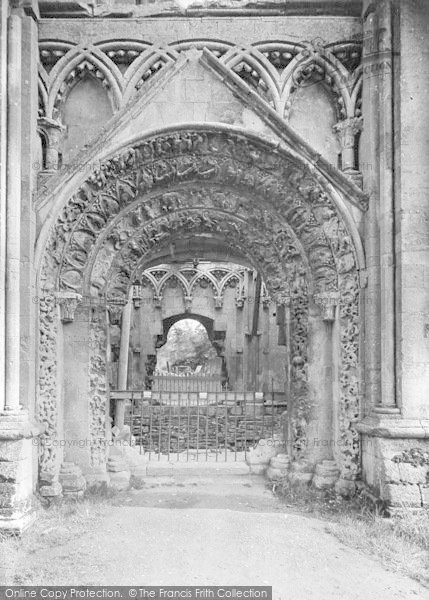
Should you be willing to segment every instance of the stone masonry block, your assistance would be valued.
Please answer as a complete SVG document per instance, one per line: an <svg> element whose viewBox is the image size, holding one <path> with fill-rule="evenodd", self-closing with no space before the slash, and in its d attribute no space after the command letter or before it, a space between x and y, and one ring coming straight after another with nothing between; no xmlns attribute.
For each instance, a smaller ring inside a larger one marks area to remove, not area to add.
<svg viewBox="0 0 429 600"><path fill-rule="evenodd" d="M407 463L398 463L399 470L401 481L405 483L414 484L425 484L427 481L428 470L428 466L415 466L411 464Z"/></svg>
<svg viewBox="0 0 429 600"><path fill-rule="evenodd" d="M21 475L25 474L24 469L25 465L24 461L16 461L12 462L0 462L0 482L12 483L19 482Z"/></svg>
<svg viewBox="0 0 429 600"><path fill-rule="evenodd" d="M13 507L15 504L24 498L22 487L20 484L12 483L0 483L0 509Z"/></svg>
<svg viewBox="0 0 429 600"><path fill-rule="evenodd" d="M7 461L16 461L23 460L27 456L28 452L25 442L25 440L19 440L15 441L0 441L0 462Z"/></svg>
<svg viewBox="0 0 429 600"><path fill-rule="evenodd" d="M417 485L407 485L385 484L381 490L381 498L387 502L389 506L410 507L421 507L421 498L420 487Z"/></svg>
<svg viewBox="0 0 429 600"><path fill-rule="evenodd" d="M390 460L386 460L383 464L384 464L384 478L386 482L401 483L401 478L398 464Z"/></svg>

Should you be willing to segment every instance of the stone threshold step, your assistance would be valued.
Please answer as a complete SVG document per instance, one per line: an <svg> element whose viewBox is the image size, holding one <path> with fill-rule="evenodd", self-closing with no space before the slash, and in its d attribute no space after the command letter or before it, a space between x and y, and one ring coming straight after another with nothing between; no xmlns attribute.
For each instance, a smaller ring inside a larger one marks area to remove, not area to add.
<svg viewBox="0 0 429 600"><path fill-rule="evenodd" d="M184 462L167 462L147 461L146 474L148 477L153 476L178 476L182 475L191 476L212 476L217 475L221 476L230 475L250 475L250 467L244 462L202 462L194 461L186 463Z"/></svg>

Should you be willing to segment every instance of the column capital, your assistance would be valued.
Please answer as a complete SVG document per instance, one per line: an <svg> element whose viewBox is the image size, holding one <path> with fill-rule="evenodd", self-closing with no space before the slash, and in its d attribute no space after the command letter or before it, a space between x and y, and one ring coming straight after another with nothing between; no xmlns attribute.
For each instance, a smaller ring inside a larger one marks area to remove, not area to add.
<svg viewBox="0 0 429 600"><path fill-rule="evenodd" d="M26 15L30 16L36 20L40 19L40 14L37 0L10 0L10 6L15 15L21 12L23 16Z"/></svg>
<svg viewBox="0 0 429 600"><path fill-rule="evenodd" d="M56 301L60 308L60 318L63 323L73 322L74 318L75 312L78 306L82 301L82 295L77 293L64 291L62 292L57 292L55 295Z"/></svg>
<svg viewBox="0 0 429 600"><path fill-rule="evenodd" d="M56 171L59 166L59 156L58 149L61 143L64 132L66 128L59 122L53 119L45 117L40 117L38 120L38 129L46 138L46 152L45 163L42 168L47 171Z"/></svg>
<svg viewBox="0 0 429 600"><path fill-rule="evenodd" d="M132 300L135 308L140 308L141 304L142 296L142 292L143 288L141 284L137 283L132 285Z"/></svg>
<svg viewBox="0 0 429 600"><path fill-rule="evenodd" d="M321 314L323 321L329 322L333 322L335 319L335 310L339 303L340 298L340 294L338 290L329 291L321 292L314 294L314 303L320 306Z"/></svg>
<svg viewBox="0 0 429 600"><path fill-rule="evenodd" d="M106 302L110 320L110 324L115 325L119 324L121 320L123 309L127 304L129 300L125 297L119 296L117 297L112 297L107 299Z"/></svg>
<svg viewBox="0 0 429 600"><path fill-rule="evenodd" d="M363 124L363 116L357 117L351 117L343 120L334 125L333 128L338 138L340 144L341 150L350 149L354 148L355 140L355 136L362 130Z"/></svg>

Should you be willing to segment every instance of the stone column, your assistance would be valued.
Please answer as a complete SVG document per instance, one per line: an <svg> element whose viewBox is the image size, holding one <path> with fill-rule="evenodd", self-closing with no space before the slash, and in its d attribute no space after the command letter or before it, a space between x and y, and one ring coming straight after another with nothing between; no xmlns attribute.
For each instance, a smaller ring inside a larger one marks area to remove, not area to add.
<svg viewBox="0 0 429 600"><path fill-rule="evenodd" d="M7 27L8 9L8 4L4 2L0 4L0 55L2 59L0 62L0 314L5 315L5 277L6 255L5 239L6 235L6 213L7 191L7 105L7 49L8 45L7 41L8 31ZM3 317L0 322L0 412L4 411L5 401L5 321Z"/></svg>
<svg viewBox="0 0 429 600"><path fill-rule="evenodd" d="M26 6L26 14L22 19L22 90L21 103L22 125L21 180L21 207L20 272L20 334L21 342L20 365L20 404L28 409L31 416L35 411L36 365L37 306L35 299L37 295L36 286L36 276L34 264L34 257L36 234L36 219L34 199L37 187L37 170L34 165L34 161L38 146L37 133L38 93L38 62L39 58L37 16L28 11ZM37 9L33 2L33 8Z"/></svg>
<svg viewBox="0 0 429 600"><path fill-rule="evenodd" d="M334 129L337 134L341 149L342 165L343 172L351 178L360 187L362 187L362 175L355 167L355 147L356 137L362 129L363 117L352 117L339 122L334 127Z"/></svg>
<svg viewBox="0 0 429 600"><path fill-rule="evenodd" d="M128 363L130 340L131 321L133 305L131 297L127 300L124 298L112 300L108 304L108 309L111 323L121 323L121 337L119 355L118 373L117 390L127 390L128 368ZM124 425L125 407L125 401L117 400L115 408L115 426L121 429Z"/></svg>
<svg viewBox="0 0 429 600"><path fill-rule="evenodd" d="M103 481L107 476L107 465L108 447L107 442L110 437L110 421L109 417L107 369L107 340L108 318L106 306L100 299L99 306L91 311L91 316L89 327L90 346L88 371L89 375L88 387L89 409L90 468L86 472L88 482Z"/></svg>
<svg viewBox="0 0 429 600"><path fill-rule="evenodd" d="M392 7L391 0L382 0L379 5L378 31L379 35L378 60L384 67L379 70L379 107L380 123L378 140L379 162L379 199L380 210L379 214L380 248L380 287L381 295L380 314L381 336L381 392L380 405L375 407L376 411L384 413L399 413L396 403L395 326L396 293L395 282L394 203L395 203L393 182L393 92Z"/></svg>
<svg viewBox="0 0 429 600"><path fill-rule="evenodd" d="M45 117L38 118L38 126L45 136L46 142L46 150L45 165L42 165L44 171L55 171L60 167L59 160L59 149L64 131L65 127L55 120Z"/></svg>
<svg viewBox="0 0 429 600"><path fill-rule="evenodd" d="M0 284L0 313L2 317L0 328L0 355L1 359L0 376L0 531L19 533L32 521L32 494L35 484L33 468L35 446L32 439L40 435L42 429L30 421L28 411L21 408L20 351L21 341L20 314L21 304L20 281L21 273L21 206L23 175L21 166L23 161L22 144L23 129L22 118L28 106L23 100L23 82L27 85L22 69L23 21L26 17L21 9L9 8L9 2L2 2L0 9L0 53L2 58L0 70ZM31 201L31 193L24 196L24 201ZM31 110L27 117L31 120Z"/></svg>
<svg viewBox="0 0 429 600"><path fill-rule="evenodd" d="M314 464L324 460L334 460L336 440L335 435L333 405L333 352L332 335L338 301L338 294L317 294L314 298L314 303L310 302L308 322L308 370L309 400L311 407L310 420L308 428L308 435L307 458Z"/></svg>
<svg viewBox="0 0 429 600"><path fill-rule="evenodd" d="M400 2L398 7L399 17L397 25L400 30L395 48L394 63L398 65L395 74L398 80L395 92L398 97L395 118L397 122L395 129L397 149L395 156L395 175L396 191L395 216L397 267L397 278L396 285L398 297L397 308L397 392L401 407L402 416L421 430L424 426L426 437L426 451L429 450L429 234L429 205L428 201L429 179L428 161L429 153L429 108L427 100L427 90L429 86L429 72L424 57L429 56L429 42L427 34L429 19L429 4L425 2ZM417 445L415 440L410 440L409 445ZM425 498L429 505L429 491Z"/></svg>
<svg viewBox="0 0 429 600"><path fill-rule="evenodd" d="M366 336L365 351L366 413L370 407L377 413L397 414L395 382L395 260L393 210L394 200L393 177L393 160L392 71L392 8L390 0L382 0L376 4L364 2L363 84L363 101L362 105L364 124L361 143L361 169L364 173L364 189L370 198L365 227L365 246L367 262L368 284L365 296L365 326Z"/></svg>
<svg viewBox="0 0 429 600"><path fill-rule="evenodd" d="M106 480L107 476L106 468L109 432L107 366L107 323L106 306L103 298L86 297L81 300L77 294L60 293L58 298L63 326L64 348L64 374L63 378L64 398L64 437L65 443L63 473L74 465L81 468L88 482L93 483Z"/></svg>
<svg viewBox="0 0 429 600"><path fill-rule="evenodd" d="M6 342L5 347L6 375L5 402L4 406L5 412L15 412L20 410L20 283L21 187L21 89L21 40L22 24L20 15L12 13L8 20L8 84L7 88L8 123L7 140L8 150L7 173L6 237L6 295L5 302L6 324Z"/></svg>

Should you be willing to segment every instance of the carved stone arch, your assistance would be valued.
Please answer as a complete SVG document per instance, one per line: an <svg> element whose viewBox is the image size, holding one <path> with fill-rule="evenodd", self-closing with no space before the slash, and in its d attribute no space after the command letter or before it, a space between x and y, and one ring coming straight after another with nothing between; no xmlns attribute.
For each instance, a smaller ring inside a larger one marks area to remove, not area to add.
<svg viewBox="0 0 429 600"><path fill-rule="evenodd" d="M166 343L168 334L172 326L184 319L193 319L201 323L206 330L209 338L212 343L214 339L214 320L206 316L191 312L186 312L173 315L164 319L163 320L163 332L161 340L162 345Z"/></svg>
<svg viewBox="0 0 429 600"><path fill-rule="evenodd" d="M45 73L47 75L51 73L57 63L72 49L77 46L73 43L59 40L47 39L41 39L39 42L39 51L40 67Z"/></svg>
<svg viewBox="0 0 429 600"><path fill-rule="evenodd" d="M56 411L57 361L56 332L60 326L56 304L47 302L44 292L87 291L97 265L107 283L112 272L130 259L126 281L139 265L145 249L158 242L150 233L164 230L167 235L186 231L186 222L179 219L179 227L173 227L172 221L179 215L188 220L191 212L199 218L187 231L219 231L228 236L236 225L235 239L243 254L251 253L257 266L268 265L271 269L262 269L270 292L277 287L290 290L291 312L297 323L294 338L292 372L298 408L302 400L304 421L306 378L306 322L308 310L308 293L324 300L330 292L339 304L337 316L341 361L338 379L339 387L340 434L344 441L341 457L342 476L351 480L359 470L359 448L354 423L358 416L359 352L359 290L358 267L362 267L361 249L355 242L358 236L340 201L339 196L318 170L285 146L241 131L206 125L198 127L184 127L146 137L104 162L58 210L52 231L39 242L38 256L41 260L38 280L40 297L40 339L42 346L39 374L40 382L38 398L39 418L48 424L48 435L55 435L58 417ZM97 370L100 357L95 355L90 364L91 394L99 398L103 393ZM41 463L43 467L53 467L53 452L42 450ZM65 274L74 272L80 275L75 285L65 284ZM207 198L207 190L211 191L210 206L197 203ZM295 257L294 268L289 268L287 256ZM205 211L207 229L200 225ZM252 243L256 234L262 242ZM130 224L133 235L126 233ZM296 429L297 438L304 433Z"/></svg>
<svg viewBox="0 0 429 600"><path fill-rule="evenodd" d="M149 42L126 38L124 39L117 38L110 40L105 40L95 43L93 46L102 52L120 69L124 76L132 64L146 51L154 45Z"/></svg>
<svg viewBox="0 0 429 600"><path fill-rule="evenodd" d="M164 67L169 64L177 60L178 54L173 49L164 49L151 46L140 55L129 67L124 76L124 94L123 101L124 105L131 99L144 83Z"/></svg>
<svg viewBox="0 0 429 600"><path fill-rule="evenodd" d="M191 294L195 287L200 284L201 281L206 281L208 285L212 288L214 295L219 296L220 294L220 290L218 285L215 279L209 274L211 273L202 273L193 279L191 290Z"/></svg>
<svg viewBox="0 0 429 600"><path fill-rule="evenodd" d="M175 280L181 289L184 295L186 296L190 295L189 285L185 278L178 272L168 272L162 279L159 283L158 292L159 295L162 295L164 290L171 282ZM134 273L138 271L138 266L133 272Z"/></svg>
<svg viewBox="0 0 429 600"><path fill-rule="evenodd" d="M115 223L134 210L132 217L136 222L148 221L153 214L159 216L169 212L171 207L185 202L180 186L189 180L200 181L199 189L209 181L213 198L218 210L245 215L257 227L270 228L276 240L287 251L290 236L298 246L302 244L311 266L316 287L335 287L335 266L328 239L315 216L312 206L314 202L329 202L322 191L307 173L302 174L294 164L288 166L285 173L285 182L271 173L254 165L254 155L250 163L243 162L232 156L221 156L217 161L211 157L186 156L182 153L179 159L165 157L141 168L133 174L129 164L136 151L129 153L111 161L97 176L107 181L107 169L113 167L113 175L119 170L127 169L127 176L116 177L112 192L119 198L103 205L98 194L98 185L91 181L83 187L73 202L79 211L86 205L74 227L63 252L67 265L62 268L77 271L92 260L89 255L93 253L95 244L101 242ZM160 179L162 187L173 184L173 190L156 196L152 190ZM218 184L226 185L237 192L226 197ZM140 201L141 188L148 190L146 203ZM68 286L77 290L78 284L68 282ZM204 211L204 197L198 206ZM195 199L198 194L198 189L193 191ZM165 139L160 138L160 148ZM70 245L72 254L66 249ZM81 239L76 241L77 232ZM283 230L278 224L284 224Z"/></svg>
<svg viewBox="0 0 429 600"><path fill-rule="evenodd" d="M91 273L96 272L100 278L97 286L99 295L109 295L112 286L116 286L116 293L126 294L127 290L145 255L156 242L162 240L161 236L180 235L197 234L206 221L206 233L214 232L229 240L243 256L252 255L255 266L269 282L273 296L285 294L282 283L292 275L295 261L301 262L301 256L290 240L289 244L294 251L286 264L287 257L273 248L273 231L266 233L248 225L242 220L237 219L233 213L225 214L215 210L205 211L201 217L196 210L188 210L184 209L151 221L131 234L122 245L116 231L112 231L111 236L107 240L113 240L112 245L116 244L116 252L113 257L109 269L105 269L101 279L101 272L95 259L92 268L86 271L84 288L85 293L96 293L96 289L88 287L94 279Z"/></svg>
<svg viewBox="0 0 429 600"><path fill-rule="evenodd" d="M244 269L242 272L238 271L232 271L225 276L219 284L220 290L220 294L223 295L227 287L232 287L231 284L234 280L235 281L237 282L236 286L238 286L242 280L243 279L243 275Z"/></svg>
<svg viewBox="0 0 429 600"><path fill-rule="evenodd" d="M352 84L353 76L335 56L321 46L316 49L309 46L300 53L289 66L288 78L284 82L282 90L282 99L286 107L290 108L293 102L293 97L297 89L303 85L311 85L314 83L321 83L328 89L336 100L335 107L337 115L337 121L346 118L352 113L352 103L349 89Z"/></svg>
<svg viewBox="0 0 429 600"><path fill-rule="evenodd" d="M284 75L285 71L294 58L300 51L303 45L295 42L273 41L267 41L265 42L257 42L251 45L256 48L275 69L279 72L281 81L284 80Z"/></svg>
<svg viewBox="0 0 429 600"><path fill-rule="evenodd" d="M144 273L141 278L141 280L139 277L139 282L142 286L146 287L147 284L151 287L153 295L158 295L158 283L151 273Z"/></svg>
<svg viewBox="0 0 429 600"><path fill-rule="evenodd" d="M57 118L60 113L60 108L65 102L72 89L81 79L79 74L87 75L96 79L107 90L114 112L119 109L122 99L122 75L114 63L98 49L86 50L79 47L74 47L58 61L50 74L50 79L47 111L50 118Z"/></svg>
<svg viewBox="0 0 429 600"><path fill-rule="evenodd" d="M222 60L226 65L253 89L269 104L278 112L280 108L280 101L279 76L275 68L266 58L266 57L255 48L250 47L240 50L237 49L235 53L230 53Z"/></svg>

